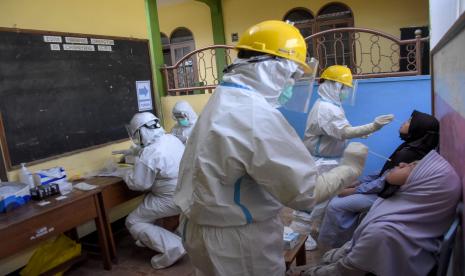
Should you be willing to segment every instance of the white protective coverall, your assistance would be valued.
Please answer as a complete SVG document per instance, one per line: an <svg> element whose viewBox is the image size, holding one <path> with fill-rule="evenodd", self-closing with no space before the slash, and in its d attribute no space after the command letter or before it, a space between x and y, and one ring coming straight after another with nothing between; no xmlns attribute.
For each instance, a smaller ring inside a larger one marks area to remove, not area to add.
<svg viewBox="0 0 465 276"><path fill-rule="evenodd" d="M361 137L368 135L380 129L393 120L393 115L382 115L375 118L374 122L364 125L353 127L348 121L343 110L340 98L340 92L343 85L341 83L328 80L326 80L318 87L318 93L320 97L313 106L308 116L306 130L304 136L304 143L307 148L314 158L340 158L346 146L346 139Z"/></svg>
<svg viewBox="0 0 465 276"><path fill-rule="evenodd" d="M174 118L174 114L184 114L187 116L188 126L182 126L178 121L172 129L171 133L179 139L185 144L190 135L191 132L197 120L197 115L191 106L187 101L178 101L173 108L172 112Z"/></svg>
<svg viewBox="0 0 465 276"><path fill-rule="evenodd" d="M329 197L360 175L368 149L359 143L350 145L345 153L341 166L323 176L318 174L313 160L296 132L276 108L281 91L298 66L290 60L276 59L258 62L235 61L236 66L223 76L223 81L217 88L202 112L187 143L185 153L181 162L179 179L174 200L186 217L180 224L184 244L198 275L284 275L285 269L283 254L283 226L278 216L279 211L285 205L295 209L306 210Z"/></svg>
<svg viewBox="0 0 465 276"><path fill-rule="evenodd" d="M374 122L367 124L353 127L346 118L340 97L341 89L344 87L342 83L329 80L325 80L318 88L318 93L320 97L313 106L308 116L306 130L304 136L304 144L315 160L320 173L326 172L337 166L346 146L346 140L348 139L366 136L380 129L393 120L393 115L382 115L375 118ZM294 211L294 219L291 225L291 229L309 234L311 230L311 225L315 226L319 225L323 217L328 202L322 202L316 206L310 214L298 211ZM316 243L310 235L306 243L306 248L309 250L316 248Z"/></svg>
<svg viewBox="0 0 465 276"><path fill-rule="evenodd" d="M143 148L140 157L136 157L134 168L127 174L123 177L130 190L143 191L147 192L141 204L133 211L129 215L126 220L126 226L138 245L141 244L161 253L152 257L151 262L152 266L157 269L168 267L174 263L184 255L185 251L182 245L181 238L175 234L163 228L154 225L155 220L165 217L172 216L179 214L181 210L174 204L173 196L177 182L180 161L184 150L184 145L175 137L169 134L165 134L163 128L152 130L148 129L143 132L144 145L149 144Z"/></svg>

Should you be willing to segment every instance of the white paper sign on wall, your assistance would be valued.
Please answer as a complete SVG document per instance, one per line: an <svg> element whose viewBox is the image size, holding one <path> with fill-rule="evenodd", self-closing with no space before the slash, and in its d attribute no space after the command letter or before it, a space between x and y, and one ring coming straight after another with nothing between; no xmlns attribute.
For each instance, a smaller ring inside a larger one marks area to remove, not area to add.
<svg viewBox="0 0 465 276"><path fill-rule="evenodd" d="M153 108L151 93L151 89L150 80L147 80L143 81L136 81L136 90L138 102L138 109L139 111L143 111L152 110Z"/></svg>

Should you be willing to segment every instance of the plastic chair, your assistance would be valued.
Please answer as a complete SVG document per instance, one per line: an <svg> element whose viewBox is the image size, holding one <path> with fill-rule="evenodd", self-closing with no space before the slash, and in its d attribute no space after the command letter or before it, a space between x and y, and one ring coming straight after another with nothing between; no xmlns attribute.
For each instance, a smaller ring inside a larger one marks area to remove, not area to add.
<svg viewBox="0 0 465 276"><path fill-rule="evenodd" d="M436 276L446 276L448 271L450 259L451 257L458 229L461 223L463 211L463 202L460 202L457 207L456 216L454 220L448 230L444 236L442 244L440 248Z"/></svg>

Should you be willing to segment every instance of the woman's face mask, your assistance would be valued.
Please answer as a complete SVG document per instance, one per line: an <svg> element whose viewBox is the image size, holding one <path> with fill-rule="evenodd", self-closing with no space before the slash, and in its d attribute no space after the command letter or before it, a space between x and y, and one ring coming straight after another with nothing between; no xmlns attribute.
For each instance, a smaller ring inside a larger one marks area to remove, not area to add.
<svg viewBox="0 0 465 276"><path fill-rule="evenodd" d="M293 90L295 82L292 78L284 87L278 99L278 101L281 106L284 105L292 98L293 94Z"/></svg>
<svg viewBox="0 0 465 276"><path fill-rule="evenodd" d="M347 85L342 85L339 95L339 100L340 98L341 103L346 104L353 106L355 103L356 92L357 86L357 81L353 81L353 87L345 86Z"/></svg>
<svg viewBox="0 0 465 276"><path fill-rule="evenodd" d="M185 127L189 126L189 121L186 114L182 113L175 113L173 115L176 120L178 124L179 125Z"/></svg>
<svg viewBox="0 0 465 276"><path fill-rule="evenodd" d="M181 119L177 119L178 124L181 126L185 127L189 126L189 120L186 118L179 118Z"/></svg>
<svg viewBox="0 0 465 276"><path fill-rule="evenodd" d="M340 98L341 102L343 102L347 100L349 95L348 96L348 91L344 89L343 88L340 94Z"/></svg>

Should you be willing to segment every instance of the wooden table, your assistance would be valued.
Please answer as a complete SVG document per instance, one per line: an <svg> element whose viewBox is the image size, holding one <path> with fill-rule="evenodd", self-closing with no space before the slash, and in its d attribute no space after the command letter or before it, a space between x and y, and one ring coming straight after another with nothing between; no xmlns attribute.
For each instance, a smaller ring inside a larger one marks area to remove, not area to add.
<svg viewBox="0 0 465 276"><path fill-rule="evenodd" d="M306 256L305 243L308 237L307 235L300 235L299 239L296 246L290 250L286 250L284 254L285 262L287 271L294 260L295 259L296 261L296 265L298 266L305 265L306 263Z"/></svg>
<svg viewBox="0 0 465 276"><path fill-rule="evenodd" d="M118 177L93 177L93 178L84 180L84 182L98 186L98 191L100 191L97 195L98 202L102 211L102 216L105 234L107 238L110 257L116 264L117 258L116 248L111 227L109 216L108 214L111 209L119 205L132 199L143 195L144 193L129 190L124 180ZM111 263L110 268L111 270Z"/></svg>
<svg viewBox="0 0 465 276"><path fill-rule="evenodd" d="M104 269L111 269L111 263L109 247L105 227L105 222L102 209L100 208L99 199L100 189L85 192L74 189L71 193L67 194L67 198L59 201L53 197L45 199L51 203L44 206L39 206L36 201L31 201L26 205L6 213L0 215L0 258L6 257L57 235L73 229L78 226L90 220L94 219L99 237L99 243L102 253Z"/></svg>
<svg viewBox="0 0 465 276"><path fill-rule="evenodd" d="M130 200L146 194L142 192L130 191L123 179L116 177L93 177L93 178L84 180L84 182L98 186L100 191L97 195L100 206L102 210L102 216L104 223L111 259L117 264L117 254L109 217L108 213L115 207ZM164 228L170 231L175 231L178 225L179 219L179 215L167 217L157 220L155 223Z"/></svg>

